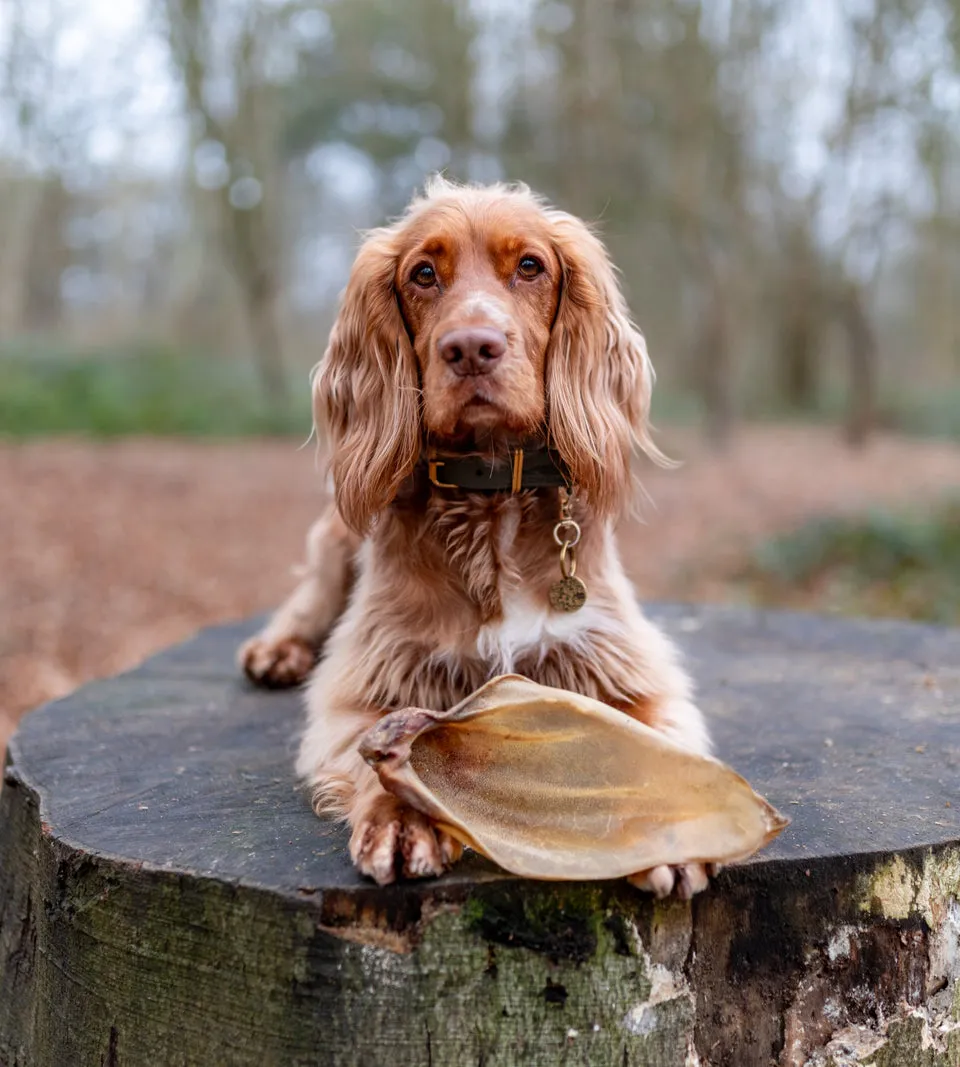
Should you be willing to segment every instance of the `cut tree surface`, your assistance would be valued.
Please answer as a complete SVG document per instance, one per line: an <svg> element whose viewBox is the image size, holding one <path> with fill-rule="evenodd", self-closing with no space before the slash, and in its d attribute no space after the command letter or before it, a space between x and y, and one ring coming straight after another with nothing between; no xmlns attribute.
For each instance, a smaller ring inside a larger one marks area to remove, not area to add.
<svg viewBox="0 0 960 1067"><path fill-rule="evenodd" d="M867 1064L877 1067L955 1067L960 1060L960 632L889 622L855 622L733 609L677 606L653 613L686 650L721 756L794 821L766 851L721 875L691 903L656 903L623 883L537 883L511 878L474 855L440 879L379 888L361 880L349 865L342 831L315 818L290 769L302 715L297 694L254 692L237 679L232 652L253 625L214 629L121 677L96 683L27 717L11 744L0 802L0 1063L6 1067L251 1065L566 1067L748 1067Z"/></svg>

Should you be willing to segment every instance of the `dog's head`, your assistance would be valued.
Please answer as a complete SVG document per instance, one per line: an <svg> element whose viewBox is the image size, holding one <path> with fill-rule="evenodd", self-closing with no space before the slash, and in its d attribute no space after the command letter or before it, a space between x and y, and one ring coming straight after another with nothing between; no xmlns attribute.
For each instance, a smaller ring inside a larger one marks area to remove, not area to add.
<svg viewBox="0 0 960 1067"><path fill-rule="evenodd" d="M338 507L347 524L360 531L390 502L420 456L425 440L449 448L493 448L524 437L541 436L560 452L576 484L599 513L613 514L626 500L633 446L655 454L647 423L653 376L642 335L632 324L612 266L601 243L580 219L545 206L523 186L461 187L436 179L396 224L370 232L358 253L329 345L314 377L314 417L328 438Z"/></svg>

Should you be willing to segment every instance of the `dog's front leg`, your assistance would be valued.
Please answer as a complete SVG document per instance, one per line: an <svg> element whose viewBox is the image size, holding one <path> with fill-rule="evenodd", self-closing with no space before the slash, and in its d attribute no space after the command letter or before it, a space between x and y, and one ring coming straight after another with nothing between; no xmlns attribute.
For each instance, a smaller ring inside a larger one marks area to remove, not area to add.
<svg viewBox="0 0 960 1067"><path fill-rule="evenodd" d="M302 743L297 770L312 788L314 809L321 815L331 814L344 818L350 826L350 856L358 871L382 885L394 882L397 877L419 878L439 875L462 855L462 846L423 815L384 790L375 772L364 762L357 749L361 736L376 720L376 715L345 708L324 707L321 714L310 722Z"/></svg>
<svg viewBox="0 0 960 1067"><path fill-rule="evenodd" d="M354 576L354 557L361 541L343 522L333 504L310 529L307 539L307 561L301 572L301 580L295 590L275 613L263 630L241 646L238 653L239 664L250 680L259 685L275 688L293 686L304 681L315 663L317 651L344 608Z"/></svg>

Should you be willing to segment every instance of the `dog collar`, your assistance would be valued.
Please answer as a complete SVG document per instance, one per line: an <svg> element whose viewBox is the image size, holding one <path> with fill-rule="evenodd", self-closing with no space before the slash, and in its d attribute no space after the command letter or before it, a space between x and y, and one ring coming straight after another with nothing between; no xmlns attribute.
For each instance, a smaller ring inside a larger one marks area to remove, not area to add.
<svg viewBox="0 0 960 1067"><path fill-rule="evenodd" d="M516 493L526 490L542 488L571 488L572 482L569 470L558 453L544 445L529 448L516 448L506 455L492 459L489 455L439 452L435 449L428 449L425 461L428 479L436 487L446 489L459 489L474 492L505 492Z"/></svg>

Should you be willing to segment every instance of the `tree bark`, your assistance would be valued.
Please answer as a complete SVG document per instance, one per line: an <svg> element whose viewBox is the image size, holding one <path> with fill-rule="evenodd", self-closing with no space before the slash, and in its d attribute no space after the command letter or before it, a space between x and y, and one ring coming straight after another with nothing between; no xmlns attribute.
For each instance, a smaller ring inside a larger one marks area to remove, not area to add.
<svg viewBox="0 0 960 1067"><path fill-rule="evenodd" d="M878 363L878 356L876 336L866 310L862 291L856 283L849 283L844 295L841 312L847 335L848 345L849 388L845 435L850 447L863 447L876 424L876 398Z"/></svg>
<svg viewBox="0 0 960 1067"><path fill-rule="evenodd" d="M0 1063L5 1067L211 1067L381 1067L527 1067L790 1067L867 1064L877 1067L955 1067L960 1060L960 809L956 804L956 739L960 730L960 693L951 682L960 658L960 631L685 605L657 609L656 620L695 657L702 702L721 754L795 821L762 855L724 871L693 902L656 902L623 883L538 883L516 879L471 855L441 879L375 887L350 868L344 830L318 820L294 782L289 744L303 716L298 695L251 691L235 679L234 650L258 624L214 629L118 678L96 683L25 718L11 743L0 803ZM887 706L910 708L908 724Z"/></svg>

